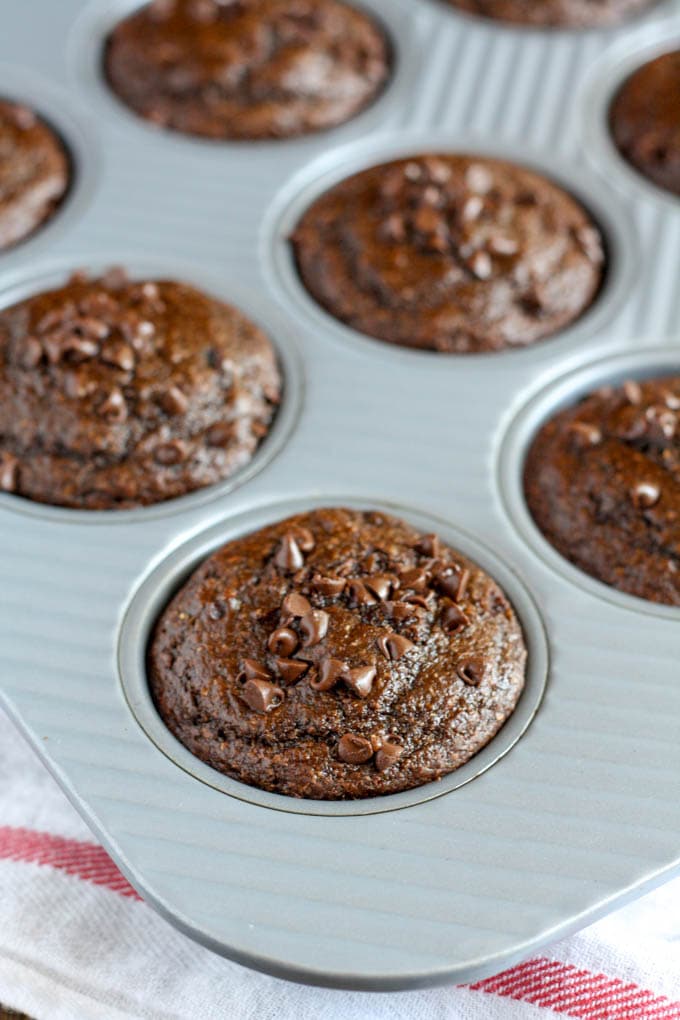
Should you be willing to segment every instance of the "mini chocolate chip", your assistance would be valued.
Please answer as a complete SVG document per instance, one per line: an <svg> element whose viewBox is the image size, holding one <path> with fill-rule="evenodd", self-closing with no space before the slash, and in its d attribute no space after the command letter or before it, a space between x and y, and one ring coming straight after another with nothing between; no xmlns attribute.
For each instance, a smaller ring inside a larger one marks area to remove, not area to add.
<svg viewBox="0 0 680 1020"><path fill-rule="evenodd" d="M642 391L639 383L633 380L628 380L623 384L622 389L627 400L634 405L639 405L642 400Z"/></svg>
<svg viewBox="0 0 680 1020"><path fill-rule="evenodd" d="M205 434L208 445L216 447L224 447L234 438L234 424L229 422L217 422L208 428Z"/></svg>
<svg viewBox="0 0 680 1020"><path fill-rule="evenodd" d="M362 736L350 733L347 733L340 738L338 745L338 756L341 761L350 764L362 764L367 762L373 757L373 748L370 740Z"/></svg>
<svg viewBox="0 0 680 1020"><path fill-rule="evenodd" d="M437 557L439 555L440 543L437 534L426 534L414 546L415 550L422 555L429 558Z"/></svg>
<svg viewBox="0 0 680 1020"><path fill-rule="evenodd" d="M291 592L284 598L281 608L284 614L288 615L294 618L300 618L309 614L312 609L311 603L302 595L296 592Z"/></svg>
<svg viewBox="0 0 680 1020"><path fill-rule="evenodd" d="M455 602L459 601L463 596L469 579L469 571L465 568L455 565L449 565L440 569L433 580L433 585L438 592L446 596Z"/></svg>
<svg viewBox="0 0 680 1020"><path fill-rule="evenodd" d="M414 647L414 643L403 636L395 633L388 633L378 638L376 643L379 649L386 658L393 661L398 660L410 649Z"/></svg>
<svg viewBox="0 0 680 1020"><path fill-rule="evenodd" d="M471 657L460 663L457 668L457 675L466 685L473 686L479 686L484 678L484 661L477 657Z"/></svg>
<svg viewBox="0 0 680 1020"><path fill-rule="evenodd" d="M293 529L294 536L300 550L305 554L311 552L315 547L315 540L312 532L307 528L300 526L295 526Z"/></svg>
<svg viewBox="0 0 680 1020"><path fill-rule="evenodd" d="M41 344L37 338L30 336L24 338L21 348L19 351L19 362L22 367L26 369L30 369L36 367L43 357L43 349Z"/></svg>
<svg viewBox="0 0 680 1020"><path fill-rule="evenodd" d="M468 267L475 277L479 280L486 280L490 278L492 274L493 268L491 257L486 251L481 250L474 253L468 261Z"/></svg>
<svg viewBox="0 0 680 1020"><path fill-rule="evenodd" d="M378 600L369 590L363 582L357 579L353 578L347 581L347 586L350 602L358 606L375 605Z"/></svg>
<svg viewBox="0 0 680 1020"><path fill-rule="evenodd" d="M312 589L319 594L330 598L339 596L344 591L346 584L346 580L342 578L317 575L312 579L311 585Z"/></svg>
<svg viewBox="0 0 680 1020"><path fill-rule="evenodd" d="M271 675L269 670L261 663L256 660L250 659L245 659L243 662L243 673L246 679L258 679L271 680Z"/></svg>
<svg viewBox="0 0 680 1020"><path fill-rule="evenodd" d="M495 235L490 238L488 242L488 247L490 252L495 255L504 256L508 257L517 253L519 249L518 241L506 235Z"/></svg>
<svg viewBox="0 0 680 1020"><path fill-rule="evenodd" d="M119 422L125 421L127 417L127 406L122 391L115 386L106 396L97 409L100 416L112 421Z"/></svg>
<svg viewBox="0 0 680 1020"><path fill-rule="evenodd" d="M175 386L171 386L170 388L160 394L158 398L160 406L169 415L180 415L185 413L188 408L188 399L179 387Z"/></svg>
<svg viewBox="0 0 680 1020"><path fill-rule="evenodd" d="M291 573L297 571L304 565L304 558L300 549L297 543L291 534L287 533L283 537L280 542L274 557L274 563L282 572Z"/></svg>
<svg viewBox="0 0 680 1020"><path fill-rule="evenodd" d="M405 604L421 607L427 611L430 608L426 597L419 595L405 595L402 600Z"/></svg>
<svg viewBox="0 0 680 1020"><path fill-rule="evenodd" d="M384 771L394 765L403 754L404 748L400 745L393 742L383 741L375 756L375 765L378 771Z"/></svg>
<svg viewBox="0 0 680 1020"><path fill-rule="evenodd" d="M100 354L100 359L104 362L127 372L133 370L135 366L135 356L132 347L120 340L111 340L103 345Z"/></svg>
<svg viewBox="0 0 680 1020"><path fill-rule="evenodd" d="M121 289L130 282L129 277L125 269L120 266L113 266L108 269L101 278L102 285L107 289L116 291Z"/></svg>
<svg viewBox="0 0 680 1020"><path fill-rule="evenodd" d="M479 195L472 195L466 199L461 209L461 219L465 222L476 221L484 210L484 201Z"/></svg>
<svg viewBox="0 0 680 1020"><path fill-rule="evenodd" d="M447 602L442 609L441 618L441 624L444 630L450 633L454 633L462 629L469 624L468 618L459 606L452 602Z"/></svg>
<svg viewBox="0 0 680 1020"><path fill-rule="evenodd" d="M597 445L602 441L602 434L599 428L593 424L582 422L574 422L570 424L568 431L577 448L582 449Z"/></svg>
<svg viewBox="0 0 680 1020"><path fill-rule="evenodd" d="M76 363L87 360L94 357L98 353L99 349L97 343L88 338L75 335L68 335L57 341L59 354L56 360L68 360ZM45 345L47 349L48 340L52 338L46 338ZM54 361L54 351L50 359Z"/></svg>
<svg viewBox="0 0 680 1020"><path fill-rule="evenodd" d="M273 710L281 704L284 698L284 691L279 687L265 680L259 679L249 679L242 688L241 695L246 704L254 711L263 714Z"/></svg>
<svg viewBox="0 0 680 1020"><path fill-rule="evenodd" d="M427 588L428 580L428 574L422 568L414 568L400 572L399 577L402 587L418 592L423 591Z"/></svg>
<svg viewBox="0 0 680 1020"><path fill-rule="evenodd" d="M413 182L420 180L423 175L423 171L420 165L414 161L410 161L404 166L403 173L405 178L410 181Z"/></svg>
<svg viewBox="0 0 680 1020"><path fill-rule="evenodd" d="M386 240L398 243L403 242L406 237L406 227L404 217L398 213L393 213L386 218L381 228L381 232Z"/></svg>
<svg viewBox="0 0 680 1020"><path fill-rule="evenodd" d="M271 633L268 639L267 645L269 650L273 654L288 657L294 653L299 643L297 635L291 628L285 627L280 627Z"/></svg>
<svg viewBox="0 0 680 1020"><path fill-rule="evenodd" d="M361 666L348 670L342 677L343 683L359 697L363 699L367 697L371 692L372 688L377 672L375 667L369 666Z"/></svg>
<svg viewBox="0 0 680 1020"><path fill-rule="evenodd" d="M466 182L467 186L471 191L482 194L488 193L493 186L493 176L490 170L481 164L471 164L466 173Z"/></svg>
<svg viewBox="0 0 680 1020"><path fill-rule="evenodd" d="M600 265L604 260L604 254L602 238L598 230L592 226L584 225L577 229L575 233L575 237L582 251L591 262Z"/></svg>
<svg viewBox="0 0 680 1020"><path fill-rule="evenodd" d="M180 463L186 455L186 451L183 443L179 440L172 440L157 447L154 452L154 458L156 462L163 466L171 466Z"/></svg>
<svg viewBox="0 0 680 1020"><path fill-rule="evenodd" d="M19 471L19 460L7 450L0 453L0 491L9 492L14 492L18 489Z"/></svg>
<svg viewBox="0 0 680 1020"><path fill-rule="evenodd" d="M661 496L661 492L660 488L656 483L648 482L640 482L635 485L631 491L631 498L636 509L648 509L657 504Z"/></svg>
<svg viewBox="0 0 680 1020"><path fill-rule="evenodd" d="M281 678L289 685L294 683L302 677L307 671L310 665L308 662L287 658L277 658L275 661L277 671Z"/></svg>
<svg viewBox="0 0 680 1020"><path fill-rule="evenodd" d="M381 602L389 599L392 590L394 579L386 575L375 575L364 578L363 582L366 588L376 596Z"/></svg>
<svg viewBox="0 0 680 1020"><path fill-rule="evenodd" d="M413 619L418 619L423 610L419 607L416 607L410 604L403 602L393 602L385 604L389 609L389 614L391 618L400 623Z"/></svg>
<svg viewBox="0 0 680 1020"><path fill-rule="evenodd" d="M299 626L302 638L302 643L303 647L310 647L315 645L324 639L327 633L329 622L329 614L322 610L313 610L300 619Z"/></svg>
<svg viewBox="0 0 680 1020"><path fill-rule="evenodd" d="M310 678L309 683L310 687L317 691L326 691L334 687L338 680L347 671L347 663L343 661L326 656L320 661L316 675Z"/></svg>

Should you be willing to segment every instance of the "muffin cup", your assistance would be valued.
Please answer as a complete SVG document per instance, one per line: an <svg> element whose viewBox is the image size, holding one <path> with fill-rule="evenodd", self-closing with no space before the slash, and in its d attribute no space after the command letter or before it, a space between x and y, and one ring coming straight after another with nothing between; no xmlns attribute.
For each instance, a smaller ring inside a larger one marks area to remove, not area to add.
<svg viewBox="0 0 680 1020"><path fill-rule="evenodd" d="M540 557L559 577L620 608L640 614L656 616L662 619L680 621L680 607L658 604L618 590L592 577L571 563L554 548L535 523L526 503L523 482L523 470L529 447L542 425L561 409L576 404L580 398L605 385L619 385L629 379L640 380L680 373L680 348L668 347L650 347L636 353L617 354L585 365L555 380L528 399L510 423L499 445L496 466L497 483L508 518L532 553Z"/></svg>
<svg viewBox="0 0 680 1020"><path fill-rule="evenodd" d="M0 252L0 271L9 274L28 259L33 258L45 248L56 243L82 220L99 182L101 171L99 143L92 125L74 101L71 95L53 82L45 79L32 69L0 63L0 97L27 106L52 129L63 145L69 162L70 179L66 192L50 216L29 234Z"/></svg>
<svg viewBox="0 0 680 1020"><path fill-rule="evenodd" d="M39 272L13 274L11 286L0 292L0 310L36 294L64 284L71 273L80 269L97 276L112 266L120 266L127 270L132 279L168 279L191 284L242 311L265 332L274 347L282 378L282 397L270 428L248 463L224 480L175 498L132 509L82 510L49 505L11 494L0 494L0 505L19 513L73 523L108 523L120 517L133 521L189 511L233 491L263 469L285 445L300 415L304 389L302 364L288 324L275 306L263 301L262 297L228 281L220 280L196 266L159 258L147 260L132 256L115 255L103 262L100 254L95 257L84 254L74 261L45 263Z"/></svg>
<svg viewBox="0 0 680 1020"><path fill-rule="evenodd" d="M492 145L476 136L452 138L441 133L403 132L384 137L377 143L366 140L329 152L285 183L266 212L260 238L260 251L271 290L294 315L303 316L320 332L343 344L353 346L377 357L404 359L413 364L419 361L428 366L460 365L462 359L488 360L489 371L498 359L536 358L548 346L553 356L587 346L587 339L602 333L624 304L630 292L638 248L635 230L625 209L594 175L538 152L510 145ZM416 350L384 341L360 332L340 321L319 305L305 287L295 264L290 237L301 217L315 199L341 181L359 171L391 160L426 153L459 153L499 159L527 167L553 181L582 205L602 231L605 243L606 264L603 283L591 306L571 326L525 347L490 352L443 355L431 350Z"/></svg>

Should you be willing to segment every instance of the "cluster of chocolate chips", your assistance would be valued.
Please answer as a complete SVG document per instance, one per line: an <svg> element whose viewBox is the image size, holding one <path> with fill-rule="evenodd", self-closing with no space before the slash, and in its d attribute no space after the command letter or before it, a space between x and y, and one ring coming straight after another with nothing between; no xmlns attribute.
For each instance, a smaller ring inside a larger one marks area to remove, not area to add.
<svg viewBox="0 0 680 1020"><path fill-rule="evenodd" d="M396 244L406 243L420 251L451 255L457 264L462 278L466 275L480 281L511 273L522 255L520 235L516 227L516 210L522 211L538 204L536 196L529 190L514 197L511 203L496 186L492 169L481 163L471 163L465 172L463 188L448 162L434 156L427 156L390 167L380 185L380 195L386 213L381 229L384 239ZM594 265L603 265L605 257L600 233L595 226L584 225L573 230L574 242ZM540 287L536 286L524 300L533 302L535 311L540 311L543 301Z"/></svg>
<svg viewBox="0 0 680 1020"><path fill-rule="evenodd" d="M426 535L414 547L416 565L406 562L392 570L379 568L387 562L384 553L370 552L359 565L353 558L337 564L332 571L323 574L305 568L305 556L315 548L315 539L309 528L297 527L285 533L272 552L271 562L278 573L287 577L297 588L287 592L280 606L278 625L269 633L266 652L260 660L246 659L241 663L241 697L252 710L263 714L274 710L285 700L285 689L304 680L312 691L327 692L340 686L361 700L370 696L378 673L376 662L352 663L328 655L308 654L326 640L331 620L327 607L338 604L361 614L364 620L386 627L375 641L376 655L395 663L427 639L432 626L438 625L445 633L454 634L470 624L462 605L468 583L469 570L440 556L439 539L434 535ZM396 740L348 733L339 740L337 752L340 760L357 765L373 760L378 769L388 768L403 751ZM457 664L458 677L468 686L478 686L484 678L484 663L476 657L468 657Z"/></svg>
<svg viewBox="0 0 680 1020"><path fill-rule="evenodd" d="M571 441L579 452L598 447L609 437L634 447L659 459L662 465L675 472L680 468L680 394L669 390L663 392L661 402L650 403L644 399L641 385L636 380L628 380L620 388L604 387L594 395L600 399L605 399L609 405L606 429L587 421L574 421L569 428ZM657 479L642 478L631 487L629 494L631 502L635 509L644 512L656 506L662 498L662 489Z"/></svg>

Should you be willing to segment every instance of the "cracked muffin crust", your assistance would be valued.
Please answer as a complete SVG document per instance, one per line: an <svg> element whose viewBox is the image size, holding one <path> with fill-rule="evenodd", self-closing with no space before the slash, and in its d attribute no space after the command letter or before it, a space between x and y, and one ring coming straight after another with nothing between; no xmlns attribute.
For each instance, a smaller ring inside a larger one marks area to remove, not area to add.
<svg viewBox="0 0 680 1020"><path fill-rule="evenodd" d="M680 375L638 382L632 380L617 388L607 387L588 396L575 406L562 411L542 426L529 451L523 474L527 504L539 528L557 551L588 574L624 592L659 603L680 605Z"/></svg>
<svg viewBox="0 0 680 1020"><path fill-rule="evenodd" d="M299 273L309 294L333 316L366 335L392 343L447 353L477 353L521 346L549 337L573 322L593 303L603 280L605 258L600 230L579 203L550 180L526 168L498 160L466 155L420 155L367 169L345 179L317 198L298 222L291 239Z"/></svg>
<svg viewBox="0 0 680 1020"><path fill-rule="evenodd" d="M509 602L496 583L476 565L439 541L384 513L319 508L231 541L199 566L161 614L149 644L148 659L150 685L157 708L168 728L194 755L236 780L289 796L328 800L361 798L406 790L440 778L466 762L494 736L514 709L524 685L526 652L520 626Z"/></svg>
<svg viewBox="0 0 680 1020"><path fill-rule="evenodd" d="M156 0L119 23L108 38L105 54L105 72L113 90L134 112L162 127L207 138L252 140L290 137L336 126L356 115L374 100L387 81L390 67L389 45L380 27L368 15L338 0Z"/></svg>
<svg viewBox="0 0 680 1020"><path fill-rule="evenodd" d="M450 4L468 12L497 20L540 27L585 28L603 27L616 24L655 5L659 0L447 0Z"/></svg>
<svg viewBox="0 0 680 1020"><path fill-rule="evenodd" d="M23 105L0 99L0 252L30 235L50 219L65 196L70 182L70 162L61 140L31 109Z"/></svg>
<svg viewBox="0 0 680 1020"><path fill-rule="evenodd" d="M42 502L89 509L128 508L170 499L226 478L249 461L271 423L280 395L281 382L272 345L262 331L235 309L187 285L169 281L131 281L122 270L112 270L99 279L76 273L64 287L31 297L0 312L0 490Z"/></svg>
<svg viewBox="0 0 680 1020"><path fill-rule="evenodd" d="M680 196L680 50L662 55L636 70L625 82L614 99L610 111L610 128L615 142L622 155L640 173L658 186Z"/></svg>

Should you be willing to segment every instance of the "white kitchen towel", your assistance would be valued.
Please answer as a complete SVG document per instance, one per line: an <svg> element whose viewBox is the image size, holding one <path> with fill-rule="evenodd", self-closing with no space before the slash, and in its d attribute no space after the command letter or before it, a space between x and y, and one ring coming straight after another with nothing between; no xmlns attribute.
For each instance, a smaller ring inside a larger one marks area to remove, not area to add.
<svg viewBox="0 0 680 1020"><path fill-rule="evenodd" d="M680 880L674 881L567 940L549 947L537 958L475 985L390 994L353 993L304 987L261 975L218 957L177 932L139 899L4 715L0 711L0 1002L42 1020L117 1020L148 1017L160 1020L411 1020L527 1020L566 1016L587 1020L680 1020Z"/></svg>

